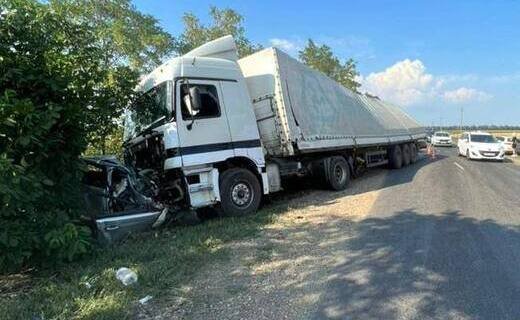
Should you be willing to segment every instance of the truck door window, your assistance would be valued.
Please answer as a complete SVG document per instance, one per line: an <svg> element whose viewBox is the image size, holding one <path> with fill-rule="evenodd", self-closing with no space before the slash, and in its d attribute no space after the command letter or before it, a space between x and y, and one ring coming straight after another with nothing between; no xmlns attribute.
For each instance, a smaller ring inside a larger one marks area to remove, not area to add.
<svg viewBox="0 0 520 320"><path fill-rule="evenodd" d="M181 111L183 120L192 119L190 118L199 119L208 118L219 117L221 113L220 110L219 101L216 87L213 85L191 84L182 84L181 87ZM188 91L189 87L196 87L200 90L201 98L201 108L197 111L193 111L190 106L190 103Z"/></svg>

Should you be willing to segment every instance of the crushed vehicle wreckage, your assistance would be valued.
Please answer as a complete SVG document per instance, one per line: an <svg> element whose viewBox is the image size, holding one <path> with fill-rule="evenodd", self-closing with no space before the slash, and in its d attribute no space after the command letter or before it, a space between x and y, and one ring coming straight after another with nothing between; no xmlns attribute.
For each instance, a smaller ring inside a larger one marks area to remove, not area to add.
<svg viewBox="0 0 520 320"><path fill-rule="evenodd" d="M96 238L103 242L111 242L119 240L131 233L161 226L172 219L169 207L157 201L157 188L152 180L142 173L138 175L130 168L123 165L114 157L92 157L83 159L86 165L86 170L83 176L82 184L87 216L83 219L94 231Z"/></svg>

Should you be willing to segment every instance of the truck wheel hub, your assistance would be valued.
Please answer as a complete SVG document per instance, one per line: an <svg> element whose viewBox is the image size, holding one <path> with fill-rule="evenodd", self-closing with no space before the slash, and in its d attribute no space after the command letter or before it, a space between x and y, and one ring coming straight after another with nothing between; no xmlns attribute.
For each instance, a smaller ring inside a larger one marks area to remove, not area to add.
<svg viewBox="0 0 520 320"><path fill-rule="evenodd" d="M245 183L241 182L235 185L232 189L232 202L238 206L243 206L248 205L251 201L252 200L250 187Z"/></svg>
<svg viewBox="0 0 520 320"><path fill-rule="evenodd" d="M341 183L344 179L345 173L343 169L340 165L336 165L334 172L335 178L337 182Z"/></svg>

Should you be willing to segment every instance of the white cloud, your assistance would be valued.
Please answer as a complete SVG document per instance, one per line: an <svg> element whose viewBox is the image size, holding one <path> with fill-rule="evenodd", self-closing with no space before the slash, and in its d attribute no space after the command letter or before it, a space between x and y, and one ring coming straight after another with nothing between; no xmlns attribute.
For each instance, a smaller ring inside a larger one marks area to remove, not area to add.
<svg viewBox="0 0 520 320"><path fill-rule="evenodd" d="M269 40L270 45L278 48L293 56L297 56L298 52L299 51L303 48L303 44L301 40L291 40L280 38L273 38Z"/></svg>
<svg viewBox="0 0 520 320"><path fill-rule="evenodd" d="M444 76L436 76L427 72L424 63L419 60L415 60L405 59L394 64L383 71L379 72L371 73L367 76L361 78L362 90L366 91L373 94L402 106L416 105L427 100L436 103L441 100L452 103L482 102L491 98L490 94L472 88L464 87L448 90L446 87L456 81L460 82L464 80L471 82L476 77L472 75L456 76L458 75Z"/></svg>
<svg viewBox="0 0 520 320"><path fill-rule="evenodd" d="M436 89L442 85L442 81L434 79L434 76L426 72L426 68L420 60L413 60L405 59L394 64L381 72L371 73L366 77L362 79L363 89L370 93L404 106L412 105L421 101L427 97L435 94Z"/></svg>
<svg viewBox="0 0 520 320"><path fill-rule="evenodd" d="M318 45L326 45L332 48L333 53L342 60L353 58L358 62L375 58L375 54L370 41L366 38L353 36L335 37L319 35L311 39ZM304 38L297 36L286 38L273 38L269 39L269 45L276 47L282 50L296 58L298 57L298 52L302 50L307 44L308 38Z"/></svg>
<svg viewBox="0 0 520 320"><path fill-rule="evenodd" d="M467 103L473 101L483 101L488 100L492 97L489 94L472 88L461 87L457 89L449 91L445 91L443 94L444 101L445 100L452 103Z"/></svg>

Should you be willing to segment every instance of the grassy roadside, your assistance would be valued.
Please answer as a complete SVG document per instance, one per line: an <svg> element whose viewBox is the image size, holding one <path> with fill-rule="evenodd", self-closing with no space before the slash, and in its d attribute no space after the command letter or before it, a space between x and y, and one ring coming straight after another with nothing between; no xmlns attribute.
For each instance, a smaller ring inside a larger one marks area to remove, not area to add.
<svg viewBox="0 0 520 320"><path fill-rule="evenodd" d="M228 242L241 239L254 237L267 225L274 222L277 218L276 214L284 211L287 207L281 206L262 210L253 216L238 218L215 219L196 226L172 228L138 235L117 246L97 250L88 258L57 270L49 270L41 271L27 278L0 277L0 314L8 319L121 319L130 318L135 315L139 299L151 294L154 304L171 304L174 299L182 299L183 288L203 267L227 257L229 253L224 245ZM115 278L115 270L124 266L129 267L138 272L139 281L135 286L125 287ZM87 289L86 281L92 286Z"/></svg>

